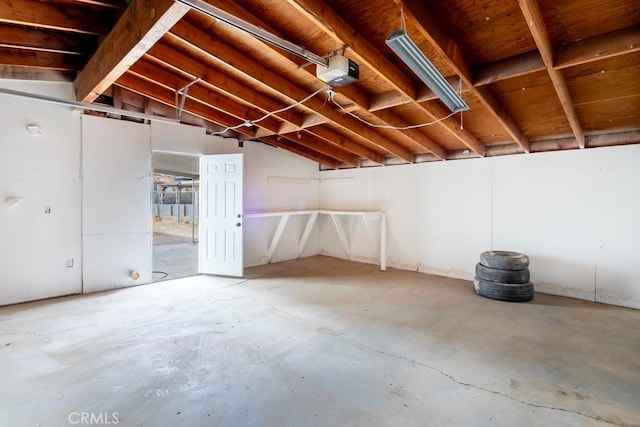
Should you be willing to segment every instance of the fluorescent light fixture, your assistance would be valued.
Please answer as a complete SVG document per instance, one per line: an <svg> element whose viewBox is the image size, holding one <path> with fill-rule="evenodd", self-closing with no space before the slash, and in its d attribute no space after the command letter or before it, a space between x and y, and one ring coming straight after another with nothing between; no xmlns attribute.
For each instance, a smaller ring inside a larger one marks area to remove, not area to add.
<svg viewBox="0 0 640 427"><path fill-rule="evenodd" d="M328 66L328 59L320 56L308 51L303 47L294 44L261 28L239 18L203 0L175 0L180 3L184 4L197 11L215 19L221 21L238 29L252 35L258 39L278 47L292 54L300 57L315 65Z"/></svg>
<svg viewBox="0 0 640 427"><path fill-rule="evenodd" d="M386 43L395 54L426 84L452 112L457 112L470 110L468 106L465 102L457 93L409 37L404 30L400 30L393 33L387 38Z"/></svg>

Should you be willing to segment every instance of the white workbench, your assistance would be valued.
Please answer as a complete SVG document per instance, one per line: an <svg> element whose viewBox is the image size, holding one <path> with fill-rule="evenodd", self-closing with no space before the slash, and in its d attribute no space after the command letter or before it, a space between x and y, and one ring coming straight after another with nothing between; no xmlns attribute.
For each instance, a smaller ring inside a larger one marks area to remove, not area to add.
<svg viewBox="0 0 640 427"><path fill-rule="evenodd" d="M280 217L278 225L271 239L268 249L267 262L271 262L272 257L281 239L289 219L293 216L298 215L307 215L308 219L305 227L298 244L298 256L300 256L307 242L319 215L326 215L330 217L336 229L340 242L348 257L351 257L351 246L341 222L338 219L339 216L358 216L362 218L369 237L373 245L376 245L371 222L379 222L380 236L379 247L380 251L380 267L382 271L386 271L386 213L378 211L343 211L321 210L304 210L300 211L271 212L261 213L245 213L244 219L272 217Z"/></svg>

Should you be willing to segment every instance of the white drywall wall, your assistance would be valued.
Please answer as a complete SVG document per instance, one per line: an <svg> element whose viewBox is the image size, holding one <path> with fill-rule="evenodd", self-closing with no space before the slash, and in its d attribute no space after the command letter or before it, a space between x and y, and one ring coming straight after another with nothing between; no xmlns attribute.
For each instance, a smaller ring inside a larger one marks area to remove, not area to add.
<svg viewBox="0 0 640 427"><path fill-rule="evenodd" d="M518 156L514 158L493 158L493 249L505 248L526 253L530 256L532 277L536 290L594 301L596 239L598 199L598 182L602 178L596 167L597 155L603 151L592 150L571 152L542 153L531 156Z"/></svg>
<svg viewBox="0 0 640 427"><path fill-rule="evenodd" d="M108 151L96 167L119 166L104 173L119 173L127 160L121 151L119 157L111 145L118 144L130 136L127 126L145 129L154 149L199 155L236 152L245 152L245 209L250 212L310 209L381 210L388 213L388 263L392 266L470 279L479 253L486 249L514 249L530 254L532 277L537 290L636 308L640 308L640 172L640 145L472 160L351 170L318 172L317 164L289 153L257 143L247 142L239 149L237 142L205 135L201 128L153 123L150 127L115 120L88 118L105 123L92 130L103 133ZM82 247L80 157L81 136L80 113L69 108L1 94L0 129L0 260L0 305L81 292L81 265L106 277L119 276L146 263L121 251L123 247L137 254L150 253L150 228L121 223L106 227L101 221L89 226L83 261ZM256 219L245 222L247 266L264 263L270 238L278 222L272 219ZM72 99L72 84L0 80L1 87ZM344 220L353 249L352 259L378 263L377 255L360 223ZM331 225L321 219L321 233L314 233L303 256L325 251L328 255L345 256ZM273 262L297 257L297 242L306 218L290 222ZM113 287L114 282L100 283L95 275L84 291ZM39 124L42 135L28 135L26 125ZM10 207L4 202L11 196L23 197L24 202ZM100 205L104 200L86 200L85 209ZM135 187L141 183L138 172L128 182ZM148 158L131 169L150 165ZM71 258L74 267L65 267ZM126 236L115 236L124 229ZM48 205L51 213L43 214Z"/></svg>
<svg viewBox="0 0 640 427"><path fill-rule="evenodd" d="M79 112L66 107L0 94L0 246L0 305L8 304L81 292L81 272L82 258L81 247L80 132ZM73 92L71 83L27 82L12 80L0 80L0 87L72 100ZM30 124L37 124L43 132L39 135L29 134L26 126ZM10 206L5 201L11 196L22 197L22 203ZM67 268L67 260L72 260L74 266ZM51 213L44 213L48 206Z"/></svg>
<svg viewBox="0 0 640 427"><path fill-rule="evenodd" d="M636 308L640 307L640 169L640 145L627 146L412 165L322 172L320 193L321 209L383 210L388 214L388 264L392 266L472 280L480 251L491 249L515 250L527 253L531 258L531 275L537 291ZM345 257L338 240L331 239L322 243L328 255ZM364 249L359 249L350 258L376 263L377 259ZM362 240L361 246L365 246L365 235L353 236Z"/></svg>
<svg viewBox="0 0 640 427"><path fill-rule="evenodd" d="M247 141L240 148L237 140L206 135L204 129L191 126L152 122L151 127L152 146L154 151L199 155L244 153L244 213L268 212L317 209L319 205L319 197L318 164L289 152L259 143ZM277 218L247 218L244 222L244 253L245 267L266 264L269 244L277 226ZM284 235L271 261L276 262L298 257L298 240L302 233L307 219L302 216L293 218L289 222ZM309 256L321 252L319 234L316 228L301 256Z"/></svg>
<svg viewBox="0 0 640 427"><path fill-rule="evenodd" d="M152 122L150 126L152 146L153 151L198 155L205 154L205 144L207 141L207 136L204 128L193 126L178 124L173 124L162 122Z"/></svg>
<svg viewBox="0 0 640 427"><path fill-rule="evenodd" d="M0 305L80 292L86 292L144 283L150 280L151 262L150 179L140 179L149 175L151 145L155 150L199 155L240 152L245 153L245 209L249 212L314 209L319 207L318 163L263 144L247 142L239 149L237 141L208 136L203 129L191 126L154 123L150 126L83 115L69 108L1 94L3 110L0 120L3 131L0 141L0 215L1 225L0 254L3 266L0 272ZM247 265L258 265L267 262L267 249L277 224L274 219L257 218L245 220L245 259ZM72 84L0 81L3 87L73 100ZM292 218L273 258L273 262L297 257L298 240L304 228L306 217ZM317 230L311 236L302 257L321 252ZM35 136L27 133L26 126L33 123L42 127L43 134ZM21 204L10 207L3 202L12 195L25 198ZM134 282L128 275L131 270L138 270L142 277ZM84 176L81 181L81 143L83 139ZM123 204L130 206L128 211L112 209ZM51 208L51 214L43 214L46 206ZM73 260L73 267L67 268L67 260Z"/></svg>
<svg viewBox="0 0 640 427"><path fill-rule="evenodd" d="M467 278L468 263L473 264L482 250L490 245L490 231L485 225L490 223L490 184L487 176L483 176L482 167L479 163L458 161L458 162L367 168L355 170L321 172L321 209L352 210L379 210L387 213L387 260L389 265L398 268L421 271L449 276ZM378 263L378 256L371 256L371 246L364 233L352 234L354 251L350 259ZM323 234L329 239L323 242L326 254L343 257L344 253L330 224L324 222ZM370 248L357 251L358 246ZM337 177L351 178L342 180Z"/></svg>
<svg viewBox="0 0 640 427"><path fill-rule="evenodd" d="M143 124L84 115L82 119L82 147L83 241L84 253L83 276L84 293L147 283L151 281L152 259L151 168L151 146L150 127ZM137 280L129 276L135 270L141 275Z"/></svg>
<svg viewBox="0 0 640 427"><path fill-rule="evenodd" d="M595 257L596 265L594 277L596 289L596 300L600 302L631 307L640 308L640 167L640 145L603 149L597 159L593 173L599 176L596 185L598 198L593 220L597 225L595 235Z"/></svg>

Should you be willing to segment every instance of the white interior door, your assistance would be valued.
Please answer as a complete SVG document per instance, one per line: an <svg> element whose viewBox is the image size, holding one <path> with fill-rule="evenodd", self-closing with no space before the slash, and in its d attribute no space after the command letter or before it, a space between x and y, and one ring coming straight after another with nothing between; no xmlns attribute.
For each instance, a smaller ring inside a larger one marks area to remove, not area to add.
<svg viewBox="0 0 640 427"><path fill-rule="evenodd" d="M200 158L200 232L199 255L199 273L243 277L243 154L207 155Z"/></svg>

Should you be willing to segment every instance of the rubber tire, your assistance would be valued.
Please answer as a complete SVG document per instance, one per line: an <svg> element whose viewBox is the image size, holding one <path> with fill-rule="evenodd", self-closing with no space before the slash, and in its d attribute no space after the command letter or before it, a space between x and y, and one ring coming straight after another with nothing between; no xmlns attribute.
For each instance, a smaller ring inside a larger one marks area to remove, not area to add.
<svg viewBox="0 0 640 427"><path fill-rule="evenodd" d="M503 270L486 267L479 263L478 263L475 270L476 276L480 279L499 283L522 284L528 283L530 279L530 273L529 269L519 270Z"/></svg>
<svg viewBox="0 0 640 427"><path fill-rule="evenodd" d="M517 270L523 270L529 268L529 259L527 255L521 253L506 251L486 251L481 253L480 258L480 262L483 266L495 269L516 271Z"/></svg>
<svg viewBox="0 0 640 427"><path fill-rule="evenodd" d="M532 300L534 295L533 283L529 282L525 284L517 284L499 283L483 280L476 277L474 281L474 291L479 295L490 299L511 302L526 302Z"/></svg>

